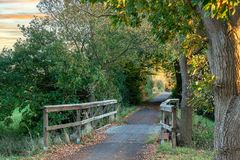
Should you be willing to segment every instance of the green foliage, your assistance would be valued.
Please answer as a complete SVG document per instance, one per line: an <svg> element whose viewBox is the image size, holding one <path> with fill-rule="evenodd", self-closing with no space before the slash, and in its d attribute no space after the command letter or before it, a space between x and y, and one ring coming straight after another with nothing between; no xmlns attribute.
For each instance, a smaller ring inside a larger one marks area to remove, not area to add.
<svg viewBox="0 0 240 160"><path fill-rule="evenodd" d="M21 160L22 158L18 156L4 156L0 155L0 160Z"/></svg>
<svg viewBox="0 0 240 160"><path fill-rule="evenodd" d="M118 99L120 103L139 103L142 97L141 87L144 83L150 69L155 65L157 60L156 56L159 52L155 41L149 35L147 25L141 29L133 29L125 27L112 28L108 18L98 18L87 16L77 10L76 6L68 6L65 10L61 10L53 15L50 14L48 18L36 19L31 22L29 27L19 27L26 39L17 41L13 50L4 49L0 55L0 105L1 109L0 116L0 123L7 132L15 127L19 133L27 133L29 129L35 135L41 135L42 131L42 109L44 105L51 104L76 103L89 101L89 97L95 97L96 100L111 99ZM74 116L72 112L53 114L49 116L51 124L64 123L74 120ZM54 5L55 1L46 1L42 3L42 8L49 9L58 9L50 7L59 7ZM17 121L14 113L17 107L19 110L19 117ZM97 12L101 7L92 9ZM57 17L57 21L52 17ZM68 32L71 28L71 33ZM77 35L77 37L72 36Z"/></svg>
<svg viewBox="0 0 240 160"><path fill-rule="evenodd" d="M159 137L159 136L155 134L156 135L152 135L148 136L147 140L146 141L147 144L154 144L158 141Z"/></svg>
<svg viewBox="0 0 240 160"><path fill-rule="evenodd" d="M149 75L146 79L146 82L144 86L144 90L147 96L147 98L152 98L153 96L153 90L152 90L154 86L152 79Z"/></svg>
<svg viewBox="0 0 240 160"><path fill-rule="evenodd" d="M192 26L198 25L198 17L191 7L191 5L187 5L184 1L177 1L173 0L167 1L151 0L153 1L139 0L93 0L90 2L94 3L98 2L102 2L109 8L113 10L115 14L112 17L114 24L125 23L126 25L130 25L134 27L140 26L143 21L143 19L147 19L152 25L152 31L161 42L166 42L166 41L175 37L176 33L184 35L187 33L194 31ZM87 1L82 1L85 2Z"/></svg>
<svg viewBox="0 0 240 160"><path fill-rule="evenodd" d="M202 6L205 11L206 11L206 15L210 16L210 17L224 20L228 19L228 18L236 13L239 8L238 7L240 3L240 0L199 0L192 0L194 5L198 5Z"/></svg>
<svg viewBox="0 0 240 160"><path fill-rule="evenodd" d="M164 157L165 159L178 160L187 160L185 159L192 160L212 160L214 155L212 151L202 150L198 150L193 148L179 147L175 148L177 149L173 149L171 145L168 143L163 143L165 144L161 144L158 149L156 159L159 157Z"/></svg>
<svg viewBox="0 0 240 160"><path fill-rule="evenodd" d="M128 68L125 72L127 76L126 79L126 86L128 90L127 93L129 100L130 103L133 104L138 104L140 103L142 98L141 91L141 86L143 85L144 81L144 77L141 76L141 69L134 63L132 62L127 64Z"/></svg>
<svg viewBox="0 0 240 160"><path fill-rule="evenodd" d="M26 156L30 155L34 151L36 151L36 149L35 147L37 146L35 141L28 137L20 137L16 135L10 134L12 135L0 136L1 147L0 145L0 157L3 156L18 155L22 156ZM38 149L40 149L39 147Z"/></svg>
<svg viewBox="0 0 240 160"><path fill-rule="evenodd" d="M166 143L159 145L156 158L161 156L165 158L165 159L180 160L190 159L191 160L209 160L213 159L214 154L213 150L214 128L214 122L202 116L197 116L199 115L194 114L193 119L193 145L195 145L191 148L182 147L178 147L175 149L173 149L170 143Z"/></svg>
<svg viewBox="0 0 240 160"><path fill-rule="evenodd" d="M157 87L159 91L164 91L165 87L163 82L160 80L158 80L157 83Z"/></svg>
<svg viewBox="0 0 240 160"><path fill-rule="evenodd" d="M214 122L211 120L202 116L196 115L194 115L193 122L193 141L196 148L205 149L213 149L214 131Z"/></svg>
<svg viewBox="0 0 240 160"><path fill-rule="evenodd" d="M188 61L189 67L189 72L191 75L191 88L192 94L191 98L189 102L194 109L198 114L201 114L208 117L212 119L214 119L214 111L213 96L213 92L212 94L213 89L212 87L215 80L215 77L210 74L209 64L208 64L206 55L202 54L192 55L192 58Z"/></svg>
<svg viewBox="0 0 240 160"><path fill-rule="evenodd" d="M123 106L119 108L116 121L120 123L125 123L125 119L123 118L127 118L125 117L131 114L137 110L137 107L133 106Z"/></svg>

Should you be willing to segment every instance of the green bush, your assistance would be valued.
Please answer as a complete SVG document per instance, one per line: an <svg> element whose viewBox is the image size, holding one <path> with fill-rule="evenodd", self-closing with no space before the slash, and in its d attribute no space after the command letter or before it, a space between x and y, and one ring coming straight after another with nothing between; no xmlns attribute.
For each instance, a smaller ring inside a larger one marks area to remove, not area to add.
<svg viewBox="0 0 240 160"><path fill-rule="evenodd" d="M153 59L150 55L155 53L148 49L144 48L149 42L148 36L145 31L122 28L112 30L109 21L105 19L96 19L91 21L93 26L93 31L95 35L94 39L86 39L86 43L88 43L89 47L84 47L80 51L79 46L82 42L81 36L77 41L78 46L73 43L71 35L67 34L66 28L57 28L52 24L51 19L36 19L31 22L29 27L19 27L26 39L17 41L13 50L8 49L4 49L0 55L0 106L1 110L0 115L0 121L7 127L15 123L13 113L17 107L21 113L20 122L18 126L19 132L27 134L28 130L26 128L30 129L33 135L42 135L42 110L44 105L52 104L79 103L89 101L89 97L95 97L95 100L116 99L122 104L136 104L141 102L142 97L141 88L144 84L152 64L149 64L149 69L143 66L148 64L145 60ZM50 115L49 118L53 124L72 121L74 116L71 112L55 115ZM137 49L129 50L123 57L121 54L128 44ZM71 18L77 18L72 25L75 26L79 25L77 20L82 21L80 14ZM147 79L147 88L152 88L152 82ZM82 36L78 31L73 30L77 35ZM149 56L144 56L146 52ZM62 31L60 35L59 29ZM88 21L82 23L88 23Z"/></svg>
<svg viewBox="0 0 240 160"><path fill-rule="evenodd" d="M157 87L159 91L164 91L165 89L164 83L160 80L158 80L157 83Z"/></svg>
<svg viewBox="0 0 240 160"><path fill-rule="evenodd" d="M6 135L8 136L0 136L0 144L1 142L0 149L0 155L5 156L15 155L26 156L32 154L36 149L36 142L31 139L32 138L26 137L22 137L11 135L12 136Z"/></svg>
<svg viewBox="0 0 240 160"><path fill-rule="evenodd" d="M212 160L214 155L212 151L205 150L193 149L195 148L178 147L175 149L172 148L171 144L167 143L166 143L159 145L159 146L156 157L154 158L158 159L158 157L164 157L165 159L174 160Z"/></svg>
<svg viewBox="0 0 240 160"><path fill-rule="evenodd" d="M153 86L154 86L151 76L147 76L147 77L145 81L144 90L147 96L147 98L152 98L153 96Z"/></svg>
<svg viewBox="0 0 240 160"><path fill-rule="evenodd" d="M213 149L214 131L214 122L210 120L209 119L202 116L196 115L194 115L193 122L193 142L195 147L203 149Z"/></svg>
<svg viewBox="0 0 240 160"><path fill-rule="evenodd" d="M44 105L49 105L86 102L91 99L96 100L117 99L119 103L123 105L141 103L142 95L142 87L145 83L150 70L155 64L153 63L158 50L154 47L150 47L154 42L149 33L146 32L147 28L141 29L133 29L121 26L117 28L113 29L108 18L104 17L100 18L94 18L79 12L71 13L75 11L75 6L69 6L63 10L59 10L56 20L51 19L51 17L33 20L28 27L19 27L25 38L16 42L12 49L4 49L0 54L0 136L4 144L3 137L10 134L19 135L8 141L23 142L25 138L30 132L33 138L42 137L42 110ZM55 124L72 122L75 117L74 112L63 112L65 113L49 114L49 124ZM0 150L0 151L9 154L17 152L18 145L14 146L10 143L13 151ZM52 1L44 1L39 8L46 7L44 3L52 3ZM47 4L52 10L60 8L52 8L57 6ZM91 25L91 33L82 34L89 31L88 25ZM67 26L61 25L67 21ZM28 148L28 143L22 148ZM45 11L49 9L45 8Z"/></svg>

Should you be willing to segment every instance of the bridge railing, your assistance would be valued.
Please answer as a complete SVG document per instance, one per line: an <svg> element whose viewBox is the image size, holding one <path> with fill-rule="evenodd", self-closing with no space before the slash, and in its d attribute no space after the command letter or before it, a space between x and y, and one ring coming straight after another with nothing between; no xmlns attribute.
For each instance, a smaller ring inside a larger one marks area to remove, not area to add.
<svg viewBox="0 0 240 160"><path fill-rule="evenodd" d="M164 133L164 131L169 131L170 134L171 132L172 147L174 148L176 147L177 131L176 133L177 125L177 109L179 106L179 99L168 99L160 104L160 126L162 127L161 131L161 135L163 139Z"/></svg>
<svg viewBox="0 0 240 160"><path fill-rule="evenodd" d="M81 132L81 126L89 124L93 121L95 121L108 117L111 121L114 120L115 116L117 113L117 100L106 100L104 101L99 101L86 103L74 104L51 105L44 106L43 115L43 126L44 144L44 148L46 151L48 147L48 143L49 131L51 131L70 127L77 127L77 137L78 135L77 141L80 142ZM61 112L64 111L76 111L76 121L74 122L68 123L49 126L49 113L56 112Z"/></svg>

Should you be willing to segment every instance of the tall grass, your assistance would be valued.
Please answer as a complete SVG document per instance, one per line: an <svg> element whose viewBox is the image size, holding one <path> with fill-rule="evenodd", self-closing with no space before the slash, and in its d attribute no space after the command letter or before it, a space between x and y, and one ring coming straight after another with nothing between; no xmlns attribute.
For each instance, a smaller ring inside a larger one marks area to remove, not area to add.
<svg viewBox="0 0 240 160"><path fill-rule="evenodd" d="M165 143L160 145L157 152L157 157L156 155L155 160L160 160L164 159L169 160L212 160L213 158L214 153L210 151L204 150L199 150L194 148L178 147L175 149L172 148L171 144L167 143Z"/></svg>
<svg viewBox="0 0 240 160"><path fill-rule="evenodd" d="M125 123L125 119L124 118L130 114L136 111L137 109L137 107L133 106L123 106L125 107L121 107L119 108L116 120L116 122L121 123Z"/></svg>
<svg viewBox="0 0 240 160"><path fill-rule="evenodd" d="M36 141L31 140L31 138L27 137L22 137L7 135L0 137L0 155L5 156L15 155L24 156L30 155L37 149L36 146L37 146L35 142Z"/></svg>
<svg viewBox="0 0 240 160"><path fill-rule="evenodd" d="M196 148L205 149L211 149L213 148L214 132L214 122L205 117L194 114L193 119L193 141L194 145Z"/></svg>
<svg viewBox="0 0 240 160"><path fill-rule="evenodd" d="M174 150L169 143L167 143L159 145L157 153L155 160L169 159L170 160L209 160L213 159L214 154L213 150L214 130L214 122L205 117L194 114L193 117L193 147L189 148L185 147L178 147Z"/></svg>
<svg viewBox="0 0 240 160"><path fill-rule="evenodd" d="M22 118L22 113L27 109L24 109L20 111L17 107L13 112L11 116L8 118L12 121L8 124L7 125L4 121L0 121L0 159L14 159L19 158L12 155L21 156L25 156L30 155L35 152L40 148L37 143L37 139L34 140L31 133L29 129L26 125L20 125L20 122ZM24 127L24 129L28 130L28 134L20 134L21 132L22 127Z"/></svg>

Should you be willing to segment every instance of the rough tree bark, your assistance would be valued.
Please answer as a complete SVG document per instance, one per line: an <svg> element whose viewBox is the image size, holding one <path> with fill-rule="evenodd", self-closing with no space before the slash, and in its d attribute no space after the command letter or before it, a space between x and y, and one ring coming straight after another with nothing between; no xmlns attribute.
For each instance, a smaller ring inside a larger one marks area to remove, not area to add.
<svg viewBox="0 0 240 160"><path fill-rule="evenodd" d="M181 73L180 68L179 61L176 61L174 64L175 73L176 83L176 96L175 94L176 98L179 98L181 102L181 96L182 88L182 84Z"/></svg>
<svg viewBox="0 0 240 160"><path fill-rule="evenodd" d="M200 11L203 21L205 27L208 35L209 41L209 49L208 58L212 74L215 75L216 79L214 86L215 119L215 135L214 146L216 150L215 160L238 160L240 157L240 11L239 13L240 8L238 8L236 14L229 19L223 22L223 21L218 20L204 16L204 12Z"/></svg>
<svg viewBox="0 0 240 160"><path fill-rule="evenodd" d="M180 145L189 146L193 145L192 144L192 110L191 106L189 106L187 102L189 98L190 95L188 87L189 85L189 79L188 70L187 59L185 55L181 54L180 53L180 57L179 62L181 74L182 84L182 91L181 108L181 112L180 127Z"/></svg>

